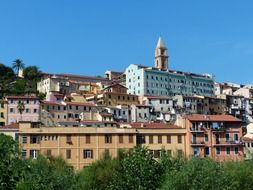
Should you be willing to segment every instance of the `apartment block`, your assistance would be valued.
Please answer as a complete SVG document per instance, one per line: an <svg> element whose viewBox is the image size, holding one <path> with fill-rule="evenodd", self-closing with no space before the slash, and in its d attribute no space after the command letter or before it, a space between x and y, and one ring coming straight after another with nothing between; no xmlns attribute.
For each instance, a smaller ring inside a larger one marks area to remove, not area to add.
<svg viewBox="0 0 253 190"><path fill-rule="evenodd" d="M123 149L128 149L133 148L136 144L136 129L128 129L112 127L80 127L43 127L38 123L24 122L20 122L20 130L19 135L20 145L22 149L22 158L36 158L40 154L47 156L61 156L70 164L76 169L80 169L90 164L101 157L106 150L114 157L118 155L118 150Z"/></svg>
<svg viewBox="0 0 253 190"><path fill-rule="evenodd" d="M243 148L244 146L242 140L242 121L232 116L228 115L207 115L194 114L190 115L186 115L179 119L182 126L186 127L187 131L186 150L188 157L194 156L205 157L209 157L215 160L223 161L228 160L244 160L244 155Z"/></svg>

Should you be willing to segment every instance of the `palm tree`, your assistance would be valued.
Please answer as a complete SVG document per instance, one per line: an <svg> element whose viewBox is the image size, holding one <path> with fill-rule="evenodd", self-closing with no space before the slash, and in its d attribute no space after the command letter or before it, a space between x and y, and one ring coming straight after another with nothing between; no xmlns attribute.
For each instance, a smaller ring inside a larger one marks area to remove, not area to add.
<svg viewBox="0 0 253 190"><path fill-rule="evenodd" d="M16 75L18 76L20 70L25 68L25 65L21 59L15 59L13 62L12 68L15 70L16 70Z"/></svg>
<svg viewBox="0 0 253 190"><path fill-rule="evenodd" d="M22 121L22 114L25 109L25 106L23 101L19 100L18 103L17 107L18 111L19 112L21 117L20 121Z"/></svg>

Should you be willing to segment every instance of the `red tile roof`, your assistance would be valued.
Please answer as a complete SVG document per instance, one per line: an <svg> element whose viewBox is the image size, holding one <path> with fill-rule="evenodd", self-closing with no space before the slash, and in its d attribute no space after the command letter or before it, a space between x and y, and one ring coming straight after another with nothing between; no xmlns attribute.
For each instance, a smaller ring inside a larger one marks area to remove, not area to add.
<svg viewBox="0 0 253 190"><path fill-rule="evenodd" d="M6 99L40 99L38 97L34 96L6 96Z"/></svg>
<svg viewBox="0 0 253 190"><path fill-rule="evenodd" d="M63 106L65 105L59 102L49 101L42 101L42 104L51 105L56 105Z"/></svg>
<svg viewBox="0 0 253 190"><path fill-rule="evenodd" d="M72 105L83 106L96 106L96 105L91 103L77 102L64 102L68 105Z"/></svg>
<svg viewBox="0 0 253 190"><path fill-rule="evenodd" d="M174 125L169 125L162 123L147 123L137 122L133 122L135 123L130 123L130 125L134 128L140 128L155 129L176 129L181 128L181 127Z"/></svg>
<svg viewBox="0 0 253 190"><path fill-rule="evenodd" d="M0 129L19 129L19 124L18 123L14 123L12 124L6 125L2 127L0 127Z"/></svg>
<svg viewBox="0 0 253 190"><path fill-rule="evenodd" d="M149 99L172 99L172 97L166 96L143 96Z"/></svg>
<svg viewBox="0 0 253 190"><path fill-rule="evenodd" d="M229 115L207 115L195 114L191 114L193 115L189 115L183 116L187 119L191 121L209 121L226 122L241 122L241 120L233 116Z"/></svg>

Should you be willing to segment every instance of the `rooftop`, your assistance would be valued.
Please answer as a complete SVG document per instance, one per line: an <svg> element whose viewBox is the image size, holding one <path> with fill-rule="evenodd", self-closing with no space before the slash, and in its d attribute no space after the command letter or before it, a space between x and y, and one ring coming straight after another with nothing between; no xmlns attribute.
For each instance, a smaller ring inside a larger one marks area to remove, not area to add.
<svg viewBox="0 0 253 190"><path fill-rule="evenodd" d="M183 116L187 119L191 121L208 121L225 122L241 122L241 120L236 118L237 117L230 116L232 115L207 115L195 114L191 114L193 115L189 115Z"/></svg>

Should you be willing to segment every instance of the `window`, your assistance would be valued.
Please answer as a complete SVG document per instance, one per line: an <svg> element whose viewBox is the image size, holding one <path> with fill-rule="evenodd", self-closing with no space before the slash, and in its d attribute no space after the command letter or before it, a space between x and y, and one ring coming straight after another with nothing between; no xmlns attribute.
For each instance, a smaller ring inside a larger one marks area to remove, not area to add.
<svg viewBox="0 0 253 190"><path fill-rule="evenodd" d="M172 151L171 150L167 150L167 154L168 156L172 156Z"/></svg>
<svg viewBox="0 0 253 190"><path fill-rule="evenodd" d="M37 136L30 136L30 144L35 144L39 143L38 140Z"/></svg>
<svg viewBox="0 0 253 190"><path fill-rule="evenodd" d="M226 135L225 133L226 142L229 142L230 138L228 132Z"/></svg>
<svg viewBox="0 0 253 190"><path fill-rule="evenodd" d="M210 153L209 148L210 147L205 147L205 156L209 156Z"/></svg>
<svg viewBox="0 0 253 190"><path fill-rule="evenodd" d="M153 153L153 157L155 158L159 158L161 154L161 150L154 150Z"/></svg>
<svg viewBox="0 0 253 190"><path fill-rule="evenodd" d="M30 158L35 159L37 158L39 151L37 150L30 150Z"/></svg>
<svg viewBox="0 0 253 190"><path fill-rule="evenodd" d="M178 156L181 157L183 156L183 151L182 150L178 150L177 153Z"/></svg>
<svg viewBox="0 0 253 190"><path fill-rule="evenodd" d="M219 155L220 155L220 147L216 147L216 154Z"/></svg>
<svg viewBox="0 0 253 190"><path fill-rule="evenodd" d="M138 134L137 137L137 144L145 144L145 136L143 135Z"/></svg>
<svg viewBox="0 0 253 190"><path fill-rule="evenodd" d="M171 135L167 135L167 144L171 144Z"/></svg>
<svg viewBox="0 0 253 190"><path fill-rule="evenodd" d="M208 134L205 134L204 137L206 142L208 142L209 141L208 136Z"/></svg>
<svg viewBox="0 0 253 190"><path fill-rule="evenodd" d="M52 153L51 150L52 149L47 149L46 154L47 157L51 157L52 154L50 153Z"/></svg>
<svg viewBox="0 0 253 190"><path fill-rule="evenodd" d="M76 106L76 110L78 110L78 106Z"/></svg>
<svg viewBox="0 0 253 190"><path fill-rule="evenodd" d="M93 157L93 150L89 149L85 149L84 151L83 149L83 158L86 159L92 159Z"/></svg>
<svg viewBox="0 0 253 190"><path fill-rule="evenodd" d="M130 134L129 137L129 143L133 143L133 135Z"/></svg>
<svg viewBox="0 0 253 190"><path fill-rule="evenodd" d="M91 135L87 134L85 137L86 141L86 144L90 144L91 142Z"/></svg>
<svg viewBox="0 0 253 190"><path fill-rule="evenodd" d="M58 106L58 110L60 110L60 106Z"/></svg>
<svg viewBox="0 0 253 190"><path fill-rule="evenodd" d="M237 154L239 153L239 148L237 147L234 148L234 153Z"/></svg>
<svg viewBox="0 0 253 190"><path fill-rule="evenodd" d="M119 136L119 143L122 144L123 142L123 135L121 133Z"/></svg>
<svg viewBox="0 0 253 190"><path fill-rule="evenodd" d="M182 142L182 136L180 135L178 135L178 144L181 144Z"/></svg>
<svg viewBox="0 0 253 190"><path fill-rule="evenodd" d="M26 144L27 142L27 136L22 136L22 144Z"/></svg>
<svg viewBox="0 0 253 190"><path fill-rule="evenodd" d="M226 147L226 154L229 155L230 155L230 147Z"/></svg>
<svg viewBox="0 0 253 190"><path fill-rule="evenodd" d="M239 137L238 139L238 134L234 134L234 140L237 141L238 141Z"/></svg>
<svg viewBox="0 0 253 190"><path fill-rule="evenodd" d="M1 118L4 118L4 114L5 113L1 112Z"/></svg>
<svg viewBox="0 0 253 190"><path fill-rule="evenodd" d="M26 159L27 155L27 150L25 150L23 149L21 153L21 155L22 159Z"/></svg>
<svg viewBox="0 0 253 190"><path fill-rule="evenodd" d="M153 144L153 135L150 135L149 138L149 144Z"/></svg>
<svg viewBox="0 0 253 190"><path fill-rule="evenodd" d="M10 108L10 113L14 113L14 108Z"/></svg>
<svg viewBox="0 0 253 190"><path fill-rule="evenodd" d="M160 135L158 135L158 144L162 144L162 136Z"/></svg>
<svg viewBox="0 0 253 190"><path fill-rule="evenodd" d="M25 111L26 113L30 113L30 109L28 108L26 108Z"/></svg>
<svg viewBox="0 0 253 190"><path fill-rule="evenodd" d="M36 113L37 113L37 109L34 109L33 112Z"/></svg>
<svg viewBox="0 0 253 190"><path fill-rule="evenodd" d="M72 143L71 136L72 135L67 135L66 138L66 143Z"/></svg>
<svg viewBox="0 0 253 190"><path fill-rule="evenodd" d="M71 159L71 149L67 149L66 152L66 159Z"/></svg>
<svg viewBox="0 0 253 190"><path fill-rule="evenodd" d="M111 134L107 134L106 136L105 134L105 143L107 144L111 144L112 142L112 135Z"/></svg>

